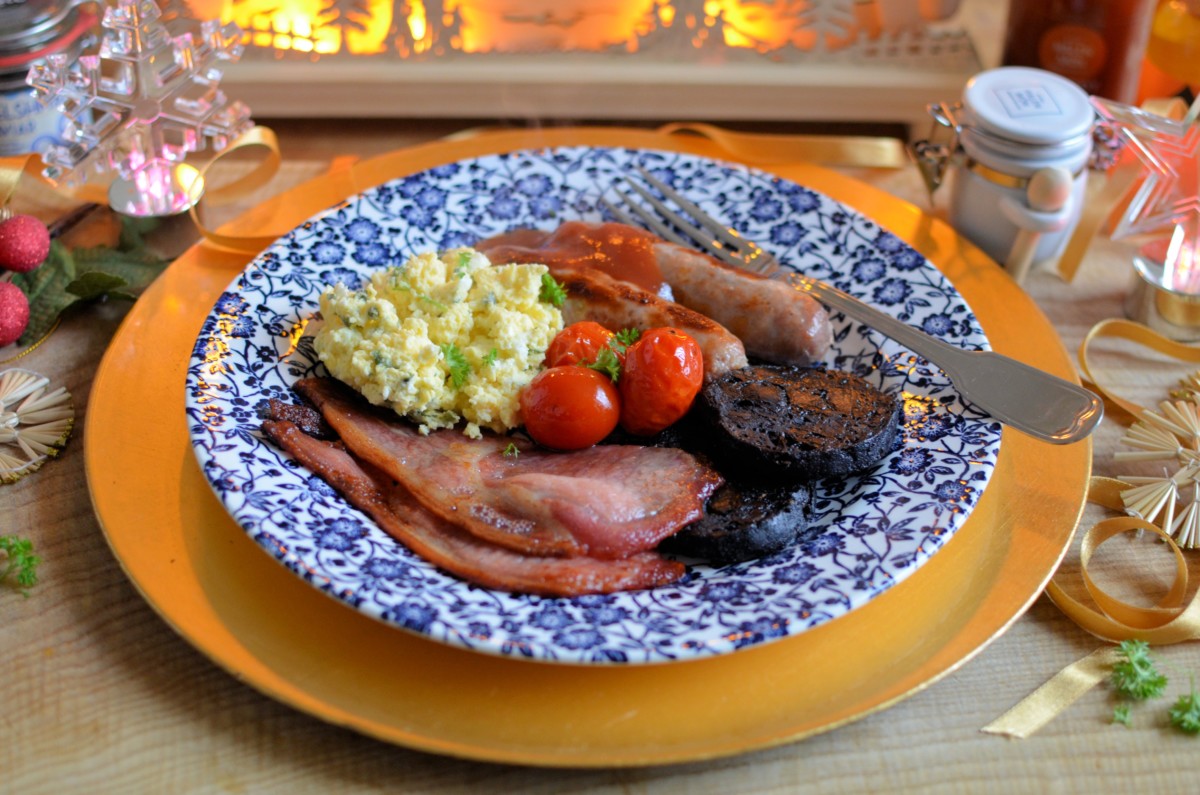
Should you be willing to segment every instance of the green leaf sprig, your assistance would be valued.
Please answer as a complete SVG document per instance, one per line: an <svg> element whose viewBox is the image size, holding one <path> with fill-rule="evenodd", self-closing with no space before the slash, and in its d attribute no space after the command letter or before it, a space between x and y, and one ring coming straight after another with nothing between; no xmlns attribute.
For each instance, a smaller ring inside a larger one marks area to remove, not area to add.
<svg viewBox="0 0 1200 795"><path fill-rule="evenodd" d="M605 347L601 349L594 360L589 363L582 363L587 367L608 375L614 383L618 383L622 372L623 361L620 357L624 355L629 347L640 337L641 332L636 328L626 328L612 336Z"/></svg>
<svg viewBox="0 0 1200 795"><path fill-rule="evenodd" d="M147 250L145 235L158 223L157 219L141 219L122 217L119 239L115 246L68 248L58 239L53 239L46 261L34 271L13 274L13 280L27 296L30 306L29 323L18 344L27 345L45 336L63 312L77 305L102 299L136 300L137 295L161 273L169 261Z"/></svg>
<svg viewBox="0 0 1200 795"><path fill-rule="evenodd" d="M539 300L557 307L561 307L565 301L566 297L566 292L562 284L557 281L550 273L546 272L541 275L541 285L539 293Z"/></svg>
<svg viewBox="0 0 1200 795"><path fill-rule="evenodd" d="M1149 643L1137 640L1127 640L1119 643L1118 652L1121 658L1113 666L1111 681L1113 686L1120 695L1128 699L1145 700L1159 697L1164 694L1168 683L1167 677L1158 670L1155 662L1149 653ZM1168 718L1171 725L1188 734L1200 734L1200 694L1193 677L1190 692L1179 697L1168 711ZM1132 726L1131 705L1124 703L1115 706L1111 723Z"/></svg>
<svg viewBox="0 0 1200 795"><path fill-rule="evenodd" d="M616 352L610 347L606 346L599 351L594 361L584 364L590 369L596 370L605 374L615 383L619 382L622 364Z"/></svg>
<svg viewBox="0 0 1200 795"><path fill-rule="evenodd" d="M12 580L24 596L28 597L28 589L38 582L36 568L41 562L41 558L33 553L32 541L16 536L2 536L0 540L0 553L3 553L3 567L0 571L0 583L6 582L10 575L15 575Z"/></svg>
<svg viewBox="0 0 1200 795"><path fill-rule="evenodd" d="M1144 700L1161 696L1167 687L1167 677L1157 670L1154 660L1150 656L1148 643L1136 640L1125 640L1119 645L1118 650L1123 659L1114 664L1111 679L1114 688L1123 695L1136 700Z"/></svg>
<svg viewBox="0 0 1200 795"><path fill-rule="evenodd" d="M463 352L453 343L447 343L440 346L447 365L449 369L451 382L455 389L461 388L470 377L471 367Z"/></svg>
<svg viewBox="0 0 1200 795"><path fill-rule="evenodd" d="M624 353L628 347L635 343L641 337L641 331L635 327L630 327L621 330L615 334L609 344L619 353Z"/></svg>
<svg viewBox="0 0 1200 795"><path fill-rule="evenodd" d="M1200 734L1200 694L1193 679L1190 692L1186 695L1180 696L1173 706L1169 709L1169 720L1172 725L1189 734Z"/></svg>

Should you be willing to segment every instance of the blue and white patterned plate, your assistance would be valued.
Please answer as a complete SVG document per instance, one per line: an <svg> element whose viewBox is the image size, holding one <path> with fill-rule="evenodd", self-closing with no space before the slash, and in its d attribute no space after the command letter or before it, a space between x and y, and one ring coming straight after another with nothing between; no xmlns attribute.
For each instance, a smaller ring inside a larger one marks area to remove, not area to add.
<svg viewBox="0 0 1200 795"><path fill-rule="evenodd" d="M802 542L766 559L718 568L694 564L677 584L650 590L566 599L514 595L471 586L431 566L385 534L320 480L264 439L259 427L268 398L294 399L289 386L301 377L324 371L312 351L310 321L324 286L340 281L355 285L374 268L404 261L413 252L463 245L518 226L550 228L567 219L601 220L596 200L621 176L640 164L772 251L781 261L852 293L928 332L966 348L987 348L987 341L970 310L948 281L917 252L869 219L809 189L742 166L677 153L612 148L557 148L483 157L431 169L372 189L312 219L282 238L249 265L217 301L196 342L187 376L188 430L202 470L231 515L261 547L313 586L375 618L445 643L500 655L577 663L631 664L707 657L797 634L856 609L914 572L961 527L990 479L999 447L1000 426L962 402L944 375L895 343L841 317L835 318L836 339L825 364L856 372L905 400L903 443L881 463L861 476L823 481L816 491L815 525Z"/></svg>

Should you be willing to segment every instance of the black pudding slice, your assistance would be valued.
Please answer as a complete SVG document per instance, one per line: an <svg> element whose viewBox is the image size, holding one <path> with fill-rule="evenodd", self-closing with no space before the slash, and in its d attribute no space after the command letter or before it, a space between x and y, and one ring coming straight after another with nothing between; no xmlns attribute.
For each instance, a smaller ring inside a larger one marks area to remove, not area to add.
<svg viewBox="0 0 1200 795"><path fill-rule="evenodd" d="M664 551L702 559L714 565L723 565L763 557L789 546L808 528L813 490L805 483L776 484L770 483L742 483L730 481L717 490L706 504L706 515L663 541L659 548Z"/></svg>
<svg viewBox="0 0 1200 795"><path fill-rule="evenodd" d="M724 456L710 444L714 435L705 424L697 420L694 412L655 437L633 437L618 429L607 442L623 444L645 444L685 450L720 473L726 482L710 496L705 508L705 515L660 543L659 549L669 553L703 560L713 565L723 565L764 557L785 548L806 536L809 530L813 491L809 484L789 477L781 480L757 466L756 471L736 466L725 466Z"/></svg>
<svg viewBox="0 0 1200 795"><path fill-rule="evenodd" d="M699 415L719 431L719 439L713 440L720 450L748 466L768 469L799 479L814 479L851 474L871 466L893 450L899 430L902 408L899 401L853 374L842 371L759 365L739 369L708 381L703 388L697 408Z"/></svg>

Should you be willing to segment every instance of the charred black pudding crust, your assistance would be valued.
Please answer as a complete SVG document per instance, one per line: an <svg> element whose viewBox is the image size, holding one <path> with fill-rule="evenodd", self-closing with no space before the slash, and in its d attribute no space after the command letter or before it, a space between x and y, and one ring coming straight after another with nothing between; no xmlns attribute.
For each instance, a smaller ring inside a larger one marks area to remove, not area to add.
<svg viewBox="0 0 1200 795"><path fill-rule="evenodd" d="M892 451L897 438L902 410L900 402L853 374L840 371L756 364L707 381L697 404L697 413L720 433L716 443L723 452L749 466L765 466L801 480L851 474L871 466Z"/></svg>
<svg viewBox="0 0 1200 795"><path fill-rule="evenodd" d="M763 557L791 545L808 527L811 508L812 491L808 484L800 482L788 484L727 482L710 497L704 517L663 541L659 548L663 551L702 559L714 565L723 565Z"/></svg>
<svg viewBox="0 0 1200 795"><path fill-rule="evenodd" d="M732 465L712 444L714 433L692 413L654 437L634 437L619 429L606 441L619 444L645 444L683 449L720 473L726 482L711 495L707 503L705 516L660 543L659 549L668 553L703 560L713 565L723 565L765 557L804 539L809 532L813 492L810 485L785 473L784 478L762 466L748 467Z"/></svg>

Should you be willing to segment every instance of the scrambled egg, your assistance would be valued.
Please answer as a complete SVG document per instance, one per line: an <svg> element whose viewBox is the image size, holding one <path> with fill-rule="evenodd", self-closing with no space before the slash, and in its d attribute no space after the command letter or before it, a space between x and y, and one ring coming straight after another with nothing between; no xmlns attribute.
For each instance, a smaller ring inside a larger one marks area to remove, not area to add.
<svg viewBox="0 0 1200 795"><path fill-rule="evenodd" d="M314 348L333 376L357 389L373 404L387 406L420 424L421 431L452 427L465 418L465 435L478 438L483 427L502 432L520 424L519 394L538 371L545 351L564 324L559 309L539 298L547 269L544 265L516 264L493 266L483 254L467 247L413 256L405 265L376 272L362 289L350 290L341 283L324 291L319 302L325 323L315 336Z"/></svg>

